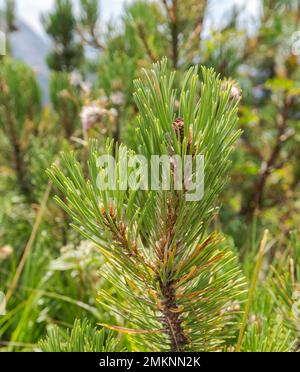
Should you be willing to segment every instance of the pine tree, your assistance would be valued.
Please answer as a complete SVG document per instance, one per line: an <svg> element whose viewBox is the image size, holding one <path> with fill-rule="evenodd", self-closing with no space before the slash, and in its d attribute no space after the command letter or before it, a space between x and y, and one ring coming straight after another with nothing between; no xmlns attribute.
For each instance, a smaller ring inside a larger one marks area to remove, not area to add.
<svg viewBox="0 0 300 372"><path fill-rule="evenodd" d="M27 160L25 155L28 149L30 138L35 134L41 113L41 96L35 75L32 70L22 63L17 61L13 61L6 57L0 66L0 129L8 140L10 159L15 170L20 190L29 200L32 196L29 172L27 168Z"/></svg>
<svg viewBox="0 0 300 372"><path fill-rule="evenodd" d="M174 86L175 73L168 71L166 58L148 71L144 70L143 79L135 81L135 100L140 112L136 129L136 140L139 153L149 160L152 155L178 155L183 160L188 153L192 156L194 164L200 154L204 156L205 191L201 201L187 201L187 189L176 190L172 181L170 190L123 190L125 168L135 154L123 145L117 146L116 190L104 190L98 187L105 178L105 170L99 166L98 159L101 154L94 140L91 144L88 165L89 175L86 181L83 171L73 152L62 154L61 169L55 164L47 173L66 197L64 201L56 197L57 202L73 219L73 227L97 245L108 261L101 269L101 273L119 293L118 301L109 293L100 288L99 301L124 318L127 326L103 325L108 328L134 336L139 350L180 351L198 351L219 350L226 346L225 327L230 324L231 331L235 329L236 320L234 314L228 314L225 310L229 303L238 298L243 289L243 280L235 256L219 234L209 229L210 222L217 210L217 199L226 181L232 147L240 132L236 129L237 119L237 99L230 99L231 86L227 85L225 90L214 70L202 68L203 81L199 84L199 75L195 66L186 73L179 96ZM113 142L107 142L107 154L113 154ZM134 174L136 168L129 168L128 178ZM176 109L176 97L179 101L179 109Z"/></svg>
<svg viewBox="0 0 300 372"><path fill-rule="evenodd" d="M50 68L57 71L71 71L79 67L83 58L83 47L76 37L76 30L77 24L73 9L72 1L68 0L56 0L54 10L48 14L43 16L42 19L46 33L52 38L53 42L52 51L48 54L47 61Z"/></svg>
<svg viewBox="0 0 300 372"><path fill-rule="evenodd" d="M189 66L196 61L200 61L199 49L204 20L206 15L207 7L207 0L187 0L183 1L173 0L163 0L153 1L137 0L128 6L126 17L126 24L132 29L140 54L143 53L150 61L154 62L163 56L167 55L172 65L172 67L178 69L183 66Z"/></svg>
<svg viewBox="0 0 300 372"><path fill-rule="evenodd" d="M16 7L15 0L6 0L5 3L5 18L6 28L6 32L9 33L16 31L17 31L17 28L15 22L15 13Z"/></svg>
<svg viewBox="0 0 300 372"><path fill-rule="evenodd" d="M83 42L88 45L96 49L101 50L105 47L101 42L100 39L99 20L100 22L100 6L98 0L80 0L80 17L78 21L78 30Z"/></svg>
<svg viewBox="0 0 300 372"><path fill-rule="evenodd" d="M15 20L16 7L15 0L5 0L3 5L4 5L2 10L0 7L0 24L1 32L4 31L5 33L5 50L5 54L11 54L10 37L10 35L18 30ZM0 54L0 60L3 58Z"/></svg>
<svg viewBox="0 0 300 372"><path fill-rule="evenodd" d="M58 117L58 125L63 129L64 137L68 140L74 132L76 128L79 121L79 115L81 107L80 87L76 86L76 84L72 84L71 77L69 73L61 71L55 71L51 74L50 87L50 96L52 105L54 110Z"/></svg>

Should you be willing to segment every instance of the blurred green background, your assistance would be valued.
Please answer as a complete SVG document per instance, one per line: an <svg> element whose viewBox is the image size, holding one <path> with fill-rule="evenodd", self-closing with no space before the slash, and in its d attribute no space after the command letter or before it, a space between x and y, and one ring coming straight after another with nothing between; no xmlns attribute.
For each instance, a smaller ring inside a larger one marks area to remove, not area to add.
<svg viewBox="0 0 300 372"><path fill-rule="evenodd" d="M214 67L222 79L229 78L243 91L239 112L239 125L243 132L234 153L229 183L222 195L220 214L215 216L212 227L221 230L239 258L241 267L247 278L251 279L263 230L268 229L271 235L263 262L243 346L244 351L291 351L299 346L299 315L294 306L299 306L300 250L300 199L300 2L295 0L268 0L241 2L235 7L204 0L133 0L127 3L118 2L115 9L105 1L80 0L75 4L67 0L57 0L40 10L29 4L34 21L28 27L22 19L22 8L27 1L2 1L0 28L7 36L7 55L0 57L0 291L7 296L6 307L3 294L0 298L0 348L8 351L37 350L39 340L44 338L49 327L58 324L63 335L66 328L72 328L76 318L89 319L92 324L115 322L115 316L96 302L97 290L101 287L118 296L116 289L110 287L98 272L104 259L91 243L85 241L69 227L69 218L51 199L56 190L49 184L45 171L62 150L74 150L83 162L86 158L86 141L95 136L103 146L108 136L135 149L134 128L137 110L132 97L134 79L140 75L140 70L167 55L170 67L177 70L178 86L183 73L193 64ZM121 346L134 349L127 337L121 336Z"/></svg>

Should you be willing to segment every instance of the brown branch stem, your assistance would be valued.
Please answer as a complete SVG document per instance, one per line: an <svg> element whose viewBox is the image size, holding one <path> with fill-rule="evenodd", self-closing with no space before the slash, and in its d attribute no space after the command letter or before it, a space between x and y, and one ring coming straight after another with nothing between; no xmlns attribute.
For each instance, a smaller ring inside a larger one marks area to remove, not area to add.
<svg viewBox="0 0 300 372"><path fill-rule="evenodd" d="M172 5L172 10L171 15L172 13L171 19L171 23L170 27L171 27L172 47L172 56L173 66L176 70L178 63L178 25L177 6L177 0L173 0Z"/></svg>
<svg viewBox="0 0 300 372"><path fill-rule="evenodd" d="M137 24L138 34L142 42L146 52L152 62L156 62L157 60L157 59L148 42L144 28L142 24L140 23Z"/></svg>
<svg viewBox="0 0 300 372"><path fill-rule="evenodd" d="M178 64L178 45L179 41L178 38L179 34L178 25L178 13L177 0L172 0L172 4L170 6L167 1L168 0L162 0L162 2L166 11L167 15L169 18L169 25L171 33L171 51L173 67L176 69Z"/></svg>
<svg viewBox="0 0 300 372"><path fill-rule="evenodd" d="M172 277L173 273L172 271L167 275L167 279L163 280L160 275L157 276L157 280L159 284L161 302L162 308L162 316L161 320L168 336L170 341L170 351L177 352L184 351L188 342L188 338L184 331L182 323L182 316L177 303L175 286ZM173 248L173 243L175 235L175 231L174 227L177 219L179 207L179 196L176 192L173 203L170 197L167 202L167 213L165 225L163 229L164 222L161 220L161 230L160 232L161 238L158 243L155 251L157 258L157 265L163 265L163 268L168 267L169 254L171 249Z"/></svg>
<svg viewBox="0 0 300 372"><path fill-rule="evenodd" d="M185 350L185 347L188 342L188 339L183 329L182 324L181 314L178 310L178 306L176 302L176 293L172 282L168 282L164 284L160 281L160 288L162 296L162 305L163 307L162 312L163 314L162 321L167 330L167 333L170 340L170 352L181 352Z"/></svg>

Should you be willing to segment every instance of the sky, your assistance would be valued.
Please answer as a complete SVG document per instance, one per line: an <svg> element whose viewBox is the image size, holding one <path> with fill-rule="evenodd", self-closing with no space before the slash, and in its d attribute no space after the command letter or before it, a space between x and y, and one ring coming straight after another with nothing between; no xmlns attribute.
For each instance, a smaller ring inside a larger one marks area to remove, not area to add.
<svg viewBox="0 0 300 372"><path fill-rule="evenodd" d="M43 35L43 29L40 20L41 13L49 11L53 6L55 0L17 0L17 15L30 26L35 31L41 35ZM233 4L236 4L242 7L246 12L247 16L245 22L251 22L251 18L257 14L259 7L259 0L211 0L210 13L211 14L209 23L215 25L222 22L224 12L228 11ZM122 11L124 3L131 0L99 0L101 5L103 19L107 20L113 17L117 17ZM3 3L4 0L0 0L0 4ZM74 0L75 5L78 0Z"/></svg>
<svg viewBox="0 0 300 372"><path fill-rule="evenodd" d="M43 34L43 29L40 21L40 17L41 13L49 11L53 6L56 0L17 0L17 15L31 27L35 31L41 35ZM125 0L100 0L103 17L105 20L109 19L113 16L117 16L121 13ZM0 4L3 4L3 0L0 0ZM76 4L76 0L73 2Z"/></svg>

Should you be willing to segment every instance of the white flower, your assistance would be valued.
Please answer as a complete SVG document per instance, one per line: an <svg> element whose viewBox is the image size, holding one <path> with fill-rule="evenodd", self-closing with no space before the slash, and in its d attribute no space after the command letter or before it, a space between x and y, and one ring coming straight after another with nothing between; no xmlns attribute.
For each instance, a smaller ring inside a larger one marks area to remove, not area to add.
<svg viewBox="0 0 300 372"><path fill-rule="evenodd" d="M103 108L100 108L96 103L92 103L91 105L84 106L82 110L80 115L84 132L85 132L95 125L97 123L101 122L101 121L103 117L107 112L107 110Z"/></svg>
<svg viewBox="0 0 300 372"><path fill-rule="evenodd" d="M69 76L69 80L71 85L76 86L80 86L82 82L82 77L80 73L76 71L73 71Z"/></svg>
<svg viewBox="0 0 300 372"><path fill-rule="evenodd" d="M80 86L82 91L86 94L89 94L91 91L92 86L90 82L83 81Z"/></svg>
<svg viewBox="0 0 300 372"><path fill-rule="evenodd" d="M84 81L82 76L79 72L75 71L69 74L69 81L71 85L82 90L83 93L88 94L91 92L92 85L91 82L87 81Z"/></svg>
<svg viewBox="0 0 300 372"><path fill-rule="evenodd" d="M84 240L80 242L79 246L74 246L74 244L69 244L61 248L60 256L54 260L50 264L50 271L61 271L72 270L72 275L77 276L78 274L78 270L83 270L89 275L94 275L97 271L102 257L99 253L95 248L94 244L89 241Z"/></svg>
<svg viewBox="0 0 300 372"><path fill-rule="evenodd" d="M109 111L109 114L113 117L118 117L118 112L115 108L111 108Z"/></svg>
<svg viewBox="0 0 300 372"><path fill-rule="evenodd" d="M111 99L112 104L117 105L122 105L124 101L124 95L121 91L113 93L110 97L110 101Z"/></svg>
<svg viewBox="0 0 300 372"><path fill-rule="evenodd" d="M13 253L13 249L10 245L7 245L0 247L0 260L4 260L10 257Z"/></svg>

